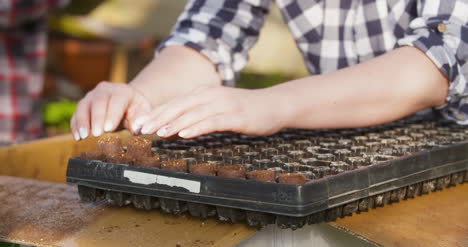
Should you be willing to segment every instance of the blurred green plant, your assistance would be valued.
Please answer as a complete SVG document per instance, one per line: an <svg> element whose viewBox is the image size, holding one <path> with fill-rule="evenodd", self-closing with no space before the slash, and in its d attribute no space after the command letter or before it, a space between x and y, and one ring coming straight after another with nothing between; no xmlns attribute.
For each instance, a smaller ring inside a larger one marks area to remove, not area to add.
<svg viewBox="0 0 468 247"><path fill-rule="evenodd" d="M76 18L80 16L85 16L91 12L95 8L105 0L81 0L79 1L71 1L65 8L55 12L52 16L49 17L49 29L51 30L60 32L69 35L86 39L97 38L94 34L90 33L78 24Z"/></svg>
<svg viewBox="0 0 468 247"><path fill-rule="evenodd" d="M65 34L85 39L95 39L96 37L95 35L89 32L77 23L77 21L76 17L69 15L62 15L58 16L53 16L49 18L49 27L51 30L58 31Z"/></svg>
<svg viewBox="0 0 468 247"><path fill-rule="evenodd" d="M43 123L48 127L56 127L62 130L66 131L70 130L69 123L72 116L75 111L77 103L64 99L62 100L53 102L49 102L43 105L42 109L43 119Z"/></svg>

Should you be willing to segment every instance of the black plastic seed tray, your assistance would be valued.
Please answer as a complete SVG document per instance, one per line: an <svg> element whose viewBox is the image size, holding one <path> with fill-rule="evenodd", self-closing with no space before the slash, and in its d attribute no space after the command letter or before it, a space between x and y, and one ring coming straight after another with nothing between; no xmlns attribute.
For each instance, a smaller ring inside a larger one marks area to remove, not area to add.
<svg viewBox="0 0 468 247"><path fill-rule="evenodd" d="M235 222L245 221L251 225L263 225L276 223L279 227L296 229L307 223L318 223L349 215L468 181L468 128L429 118L414 117L385 125L368 128L337 130L285 130L270 137L256 137L227 133L217 133L190 140L158 140L153 142L153 152L160 161L179 159L185 161L188 167L201 163L213 163L218 167L235 164L243 167L246 171L259 170L273 170L276 177L275 181L265 182L245 179L198 175L187 172L177 172L149 167L138 167L137 163L131 160L126 164L110 163L106 160L84 160L78 157L69 160L66 182L78 185L80 196L84 201L106 200L117 207L132 204L137 208L148 209L159 208L165 212L175 214L188 213L193 216L204 218L217 215L220 220ZM278 176L285 173L301 174L307 180L304 185L278 184Z"/></svg>

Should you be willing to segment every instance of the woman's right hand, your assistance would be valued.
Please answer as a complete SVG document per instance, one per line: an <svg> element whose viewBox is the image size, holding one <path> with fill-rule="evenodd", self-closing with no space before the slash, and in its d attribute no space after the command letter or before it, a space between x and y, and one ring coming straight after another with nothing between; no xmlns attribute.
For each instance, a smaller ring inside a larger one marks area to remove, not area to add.
<svg viewBox="0 0 468 247"><path fill-rule="evenodd" d="M75 140L85 139L91 134L94 136L99 136L106 132L113 132L123 120L124 127L128 129L135 134L140 132L141 124L134 121L139 117L149 113L151 109L151 105L144 95L130 85L123 83L100 82L94 89L87 93L85 97L78 103L77 108L70 122L72 132Z"/></svg>

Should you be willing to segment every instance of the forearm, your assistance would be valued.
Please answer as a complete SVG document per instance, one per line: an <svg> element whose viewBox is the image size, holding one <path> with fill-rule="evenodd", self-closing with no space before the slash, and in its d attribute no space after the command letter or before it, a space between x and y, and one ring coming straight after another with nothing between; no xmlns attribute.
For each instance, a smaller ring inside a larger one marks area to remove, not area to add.
<svg viewBox="0 0 468 247"><path fill-rule="evenodd" d="M415 48L409 47L403 47L366 62L332 73L304 78L293 81L267 89L274 95L278 95L278 99L283 99L282 103L288 106L285 111L289 120L284 127L297 128L337 128L360 127L380 124L398 119L422 109L443 104L447 94L448 86L447 80L432 62L421 52Z"/></svg>
<svg viewBox="0 0 468 247"><path fill-rule="evenodd" d="M221 81L217 73L213 64L206 58L195 50L182 46L168 46L162 50L160 54L147 65L129 84L138 90L147 97L154 107L168 101L176 96L185 94L199 87L214 85L220 85Z"/></svg>

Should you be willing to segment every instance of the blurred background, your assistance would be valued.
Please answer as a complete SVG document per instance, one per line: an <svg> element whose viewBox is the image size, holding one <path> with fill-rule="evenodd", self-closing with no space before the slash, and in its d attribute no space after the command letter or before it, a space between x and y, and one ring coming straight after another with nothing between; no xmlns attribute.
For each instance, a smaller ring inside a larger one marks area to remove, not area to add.
<svg viewBox="0 0 468 247"><path fill-rule="evenodd" d="M133 78L153 57L155 48L161 40L166 37L186 4L185 0L164 1L160 0L72 0L67 7L49 17L49 28L47 62L44 81L43 99L41 105L43 116L44 135L48 137L69 132L69 121L75 109L77 101L81 98L100 81L127 82ZM288 80L306 75L307 73L301 57L288 31L276 6L272 6L271 10L260 36L259 41L250 52L250 61L247 67L241 75L237 87L254 88L265 87Z"/></svg>

